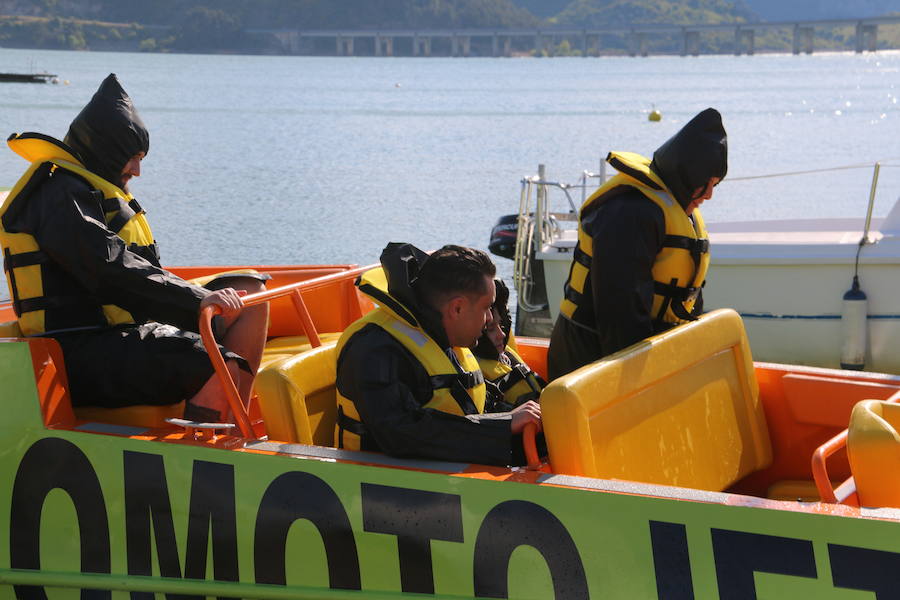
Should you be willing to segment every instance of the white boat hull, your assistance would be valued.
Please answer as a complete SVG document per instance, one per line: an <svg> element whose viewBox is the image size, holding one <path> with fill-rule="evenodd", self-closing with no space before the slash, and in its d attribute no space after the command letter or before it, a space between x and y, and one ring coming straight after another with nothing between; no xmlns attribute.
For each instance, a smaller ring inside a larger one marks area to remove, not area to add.
<svg viewBox="0 0 900 600"><path fill-rule="evenodd" d="M735 308L743 317L755 360L840 368L842 337L841 315L843 295L851 286L858 243L862 236L862 220L809 220L710 224L711 265L704 291L705 309ZM868 237L873 242L862 247L859 274L861 286L868 298L868 344L865 369L900 374L900 238L889 231L876 231ZM535 258L543 261L551 314L555 320L570 265L572 240L560 239L548 244Z"/></svg>

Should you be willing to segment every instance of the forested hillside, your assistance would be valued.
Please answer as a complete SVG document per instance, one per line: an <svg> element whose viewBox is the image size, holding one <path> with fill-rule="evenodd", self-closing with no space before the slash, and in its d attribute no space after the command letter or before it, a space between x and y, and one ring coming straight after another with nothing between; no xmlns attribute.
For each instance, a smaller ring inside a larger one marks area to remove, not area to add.
<svg viewBox="0 0 900 600"><path fill-rule="evenodd" d="M590 26L602 26L656 23L671 24L692 24L749 21L756 20L756 16L742 1L712 0L574 0L553 19L560 24L578 24Z"/></svg>
<svg viewBox="0 0 900 600"><path fill-rule="evenodd" d="M815 19L884 14L890 10L900 11L900 0L859 0L841 3L831 0L0 0L0 46L9 47L97 50L268 53L290 52L271 30L376 29L492 29L567 26L581 27L626 26L637 24L701 24L757 22L762 20ZM816 49L852 50L856 34L852 26L817 33ZM758 32L755 41L756 51L791 51L791 32ZM734 52L733 32L704 34L699 44L701 53ZM623 54L634 41L621 34L605 35L588 51L593 54ZM648 52L679 52L684 42L679 33L648 38ZM541 55L579 54L581 40L555 39L537 53ZM900 41L900 26L879 27L879 47L896 47ZM300 53L335 54L334 40L323 39ZM514 39L512 53L527 54L533 47L533 39ZM479 39L473 43L473 54L491 54L490 40ZM397 46L398 55L413 54L409 40ZM373 53L374 42L370 40L357 48L357 53ZM448 53L450 42L445 39L436 53Z"/></svg>
<svg viewBox="0 0 900 600"><path fill-rule="evenodd" d="M517 6L510 0L175 0L0 0L0 15L25 15L43 17L63 17L112 22L178 26L189 15L200 10L221 13L244 27L270 27L320 29L336 28L479 27L513 27L533 25L539 20L526 10Z"/></svg>

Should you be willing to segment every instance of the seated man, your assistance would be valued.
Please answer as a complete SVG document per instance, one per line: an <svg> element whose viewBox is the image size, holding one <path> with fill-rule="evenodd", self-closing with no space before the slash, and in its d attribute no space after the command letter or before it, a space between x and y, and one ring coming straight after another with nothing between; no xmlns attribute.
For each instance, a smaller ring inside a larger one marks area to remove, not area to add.
<svg viewBox="0 0 900 600"><path fill-rule="evenodd" d="M223 353L246 404L265 341L268 310L265 304L241 312L240 292L262 291L263 276L250 274L218 283L216 291L193 285L161 268L156 244L142 208L128 191L128 180L141 174L141 161L149 151L149 135L131 101L112 73L71 125L64 143L43 134L28 133L10 137L9 146L31 163L0 209L0 236L11 295L21 330L25 336L52 336L60 343L66 364L73 406L119 407L137 404L171 405L187 399L186 419L220 421L228 406L197 331L199 312L206 306L219 306L225 319L218 319L217 336L229 350Z"/></svg>
<svg viewBox="0 0 900 600"><path fill-rule="evenodd" d="M370 296L379 307L350 326L338 341L337 385L339 410L336 440L338 447L386 452L393 455L498 465L525 464L520 435L526 424L533 423L540 427L540 407L535 403L525 404L517 411L484 415L486 398L484 379L469 348L474 345L490 319L490 308L494 301L494 265L484 252L449 244L429 255L410 245L391 243L384 249L381 258L387 286L365 277L359 282L360 290Z"/></svg>
<svg viewBox="0 0 900 600"><path fill-rule="evenodd" d="M539 399L541 390L546 386L546 382L526 364L510 344L512 322L508 306L509 290L501 279L495 279L496 299L491 308L491 320L478 342L472 349L486 381L488 399L485 412L500 412L513 410L529 402L533 402Z"/></svg>

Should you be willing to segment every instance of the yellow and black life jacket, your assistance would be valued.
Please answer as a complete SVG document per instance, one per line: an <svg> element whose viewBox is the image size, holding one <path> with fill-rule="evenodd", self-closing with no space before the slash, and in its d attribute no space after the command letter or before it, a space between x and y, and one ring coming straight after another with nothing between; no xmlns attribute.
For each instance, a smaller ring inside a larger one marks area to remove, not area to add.
<svg viewBox="0 0 900 600"><path fill-rule="evenodd" d="M509 410L529 400L538 400L542 389L546 384L539 375L530 369L510 344L506 346L505 354L509 360L509 364L497 359L477 357L477 361L486 381L491 383L497 387L502 395L503 406L494 406L494 413Z"/></svg>
<svg viewBox="0 0 900 600"><path fill-rule="evenodd" d="M41 250L32 234L9 231L7 218L23 208L36 188L49 178L64 173L78 177L88 185L101 203L107 227L128 244L129 249L146 258L159 260L153 236L143 210L132 195L86 169L66 145L51 137L33 133L14 134L7 140L10 148L31 163L24 175L19 179L0 208L0 245L3 249L4 265L15 312L24 335L33 336L64 330L87 329L135 322L131 314L119 307L109 304L102 305L84 296L69 296L44 292L58 286L48 285L47 277L52 277L51 259ZM50 323L64 322L66 327L58 328ZM53 318L57 314L66 318Z"/></svg>
<svg viewBox="0 0 900 600"><path fill-rule="evenodd" d="M665 239L652 267L652 275L654 282L654 295L651 315L656 321L675 324L695 320L699 314L694 308L706 276L710 260L708 235L699 209L695 209L690 218L670 193L660 178L649 169L650 159L634 153L609 153L606 161L619 171L586 200L580 210L578 237L560 311L563 316L593 331L596 326L593 308L584 299L585 291L590 285L589 275L593 253L593 238L585 231L582 220L583 214L597 201L604 201L606 194L615 188L626 186L634 188L658 206L663 211L665 223Z"/></svg>
<svg viewBox="0 0 900 600"><path fill-rule="evenodd" d="M388 294L383 268L376 268L362 275L355 283L361 291L371 297L378 307L349 326L340 337L336 349L336 356L340 356L342 349L354 334L370 324L376 325L391 335L419 361L430 377L432 388L432 397L423 407L458 415L479 414L484 412L486 393L484 379L474 355L468 348L452 348L445 351L425 332L414 315L400 302ZM338 393L338 419L335 435L336 447L355 450L360 449L360 439L365 430L353 401Z"/></svg>

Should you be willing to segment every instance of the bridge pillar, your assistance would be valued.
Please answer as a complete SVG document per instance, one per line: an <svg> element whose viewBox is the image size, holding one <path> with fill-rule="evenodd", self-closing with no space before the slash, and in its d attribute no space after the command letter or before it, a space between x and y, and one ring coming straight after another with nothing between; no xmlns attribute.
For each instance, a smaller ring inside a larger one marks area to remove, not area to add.
<svg viewBox="0 0 900 600"><path fill-rule="evenodd" d="M813 50L813 43L814 31L813 27L807 26L802 26L799 24L795 24L793 34L793 52L795 55L801 53L812 54Z"/></svg>
<svg viewBox="0 0 900 600"><path fill-rule="evenodd" d="M335 39L336 41L336 55L339 56L343 56L343 40L342 36L338 35L337 35Z"/></svg>
<svg viewBox="0 0 900 600"><path fill-rule="evenodd" d="M394 55L393 48L394 39L395 38L391 37L384 38L385 48L385 52L386 56L392 57Z"/></svg>
<svg viewBox="0 0 900 600"><path fill-rule="evenodd" d="M353 56L354 52L354 38L349 36L345 37L340 35L336 37L336 50L338 56Z"/></svg>
<svg viewBox="0 0 900 600"><path fill-rule="evenodd" d="M471 36L462 36L461 39L462 53L463 57L469 57L471 53Z"/></svg>
<svg viewBox="0 0 900 600"><path fill-rule="evenodd" d="M683 30L683 46L681 56L685 56L690 55L695 56L699 56L699 32L697 31Z"/></svg>
<svg viewBox="0 0 900 600"><path fill-rule="evenodd" d="M639 55L645 57L647 56L646 33L642 32L633 31L629 33L628 39L629 53L632 58Z"/></svg>
<svg viewBox="0 0 900 600"><path fill-rule="evenodd" d="M581 34L581 39L580 48L582 57L587 57L588 53L588 35L586 30L583 30Z"/></svg>
<svg viewBox="0 0 900 600"><path fill-rule="evenodd" d="M737 27L735 30L735 55L739 56L744 53L748 55L753 55L755 51L755 31L751 29L748 30Z"/></svg>
<svg viewBox="0 0 900 600"><path fill-rule="evenodd" d="M414 57L419 56L420 46L420 40L418 34L414 34L412 38L412 53Z"/></svg>
<svg viewBox="0 0 900 600"><path fill-rule="evenodd" d="M451 56L455 57L459 56L459 39L457 35L453 34L451 38Z"/></svg>
<svg viewBox="0 0 900 600"><path fill-rule="evenodd" d="M534 48L535 54L540 55L544 52L544 39L540 32L537 32L534 38Z"/></svg>
<svg viewBox="0 0 900 600"><path fill-rule="evenodd" d="M429 57L431 56L432 41L432 37L427 37L423 39L423 52L424 56Z"/></svg>
<svg viewBox="0 0 900 600"><path fill-rule="evenodd" d="M374 38L374 50L375 56L382 56L382 45L381 43L382 39L380 35L376 34Z"/></svg>
<svg viewBox="0 0 900 600"><path fill-rule="evenodd" d="M495 32L492 36L492 57L499 57L499 35Z"/></svg>
<svg viewBox="0 0 900 600"><path fill-rule="evenodd" d="M511 57L511 36L505 36L503 43L503 57Z"/></svg>
<svg viewBox="0 0 900 600"><path fill-rule="evenodd" d="M856 26L856 52L861 53L867 50L873 53L877 48L877 25L869 25L859 22Z"/></svg>

